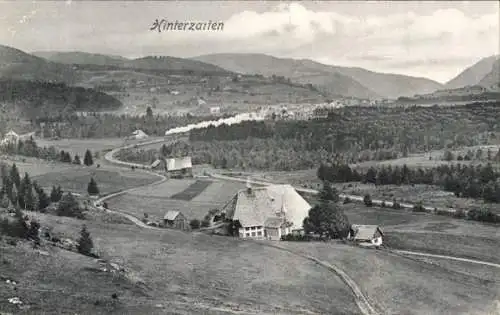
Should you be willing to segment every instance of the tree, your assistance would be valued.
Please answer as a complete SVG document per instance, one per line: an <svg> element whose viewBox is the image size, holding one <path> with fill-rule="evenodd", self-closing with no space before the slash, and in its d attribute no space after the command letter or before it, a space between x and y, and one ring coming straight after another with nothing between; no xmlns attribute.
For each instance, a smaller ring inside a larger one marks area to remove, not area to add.
<svg viewBox="0 0 500 315"><path fill-rule="evenodd" d="M75 197L70 193L66 193L61 199L58 206L57 211L57 215L61 216L74 217L81 219L85 218L84 217L81 209L80 208L79 204Z"/></svg>
<svg viewBox="0 0 500 315"><path fill-rule="evenodd" d="M189 224L190 224L191 229L198 229L200 228L200 224L201 224L199 220L195 219L194 219L192 220L191 220Z"/></svg>
<svg viewBox="0 0 500 315"><path fill-rule="evenodd" d="M97 184L93 178L91 178L90 182L88 184L87 190L89 195L97 195L99 194L99 190Z"/></svg>
<svg viewBox="0 0 500 315"><path fill-rule="evenodd" d="M153 112L151 107L149 105L146 110L146 117L148 118L152 118L153 116Z"/></svg>
<svg viewBox="0 0 500 315"><path fill-rule="evenodd" d="M90 150L87 149L85 153L84 160L84 165L89 166L93 165L94 162L93 161L92 155Z"/></svg>
<svg viewBox="0 0 500 315"><path fill-rule="evenodd" d="M16 164L14 163L10 170L10 178L12 182L13 183L14 183L17 188L19 188L21 181L20 175L18 170Z"/></svg>
<svg viewBox="0 0 500 315"><path fill-rule="evenodd" d="M322 201L330 201L337 202L340 200L339 196L338 191L334 188L332 186L329 182L325 181L323 183L323 188L320 192L320 196L319 196Z"/></svg>
<svg viewBox="0 0 500 315"><path fill-rule="evenodd" d="M56 187L57 186L53 186L52 189L50 196L51 203L52 202L58 202L61 200L63 193L60 186Z"/></svg>
<svg viewBox="0 0 500 315"><path fill-rule="evenodd" d="M79 156L77 155L75 155L73 160L73 164L80 165L81 165L81 161Z"/></svg>
<svg viewBox="0 0 500 315"><path fill-rule="evenodd" d="M80 233L80 239L79 237L77 248L79 253L80 253L87 256L93 256L92 253L93 247L94 247L92 238L85 225L83 225L81 230Z"/></svg>
<svg viewBox="0 0 500 315"><path fill-rule="evenodd" d="M342 238L346 237L350 229L350 225L347 217L338 205L333 203L322 203L310 209L308 216L304 220L303 225L306 233L316 233L323 237L327 237L332 239L337 238Z"/></svg>

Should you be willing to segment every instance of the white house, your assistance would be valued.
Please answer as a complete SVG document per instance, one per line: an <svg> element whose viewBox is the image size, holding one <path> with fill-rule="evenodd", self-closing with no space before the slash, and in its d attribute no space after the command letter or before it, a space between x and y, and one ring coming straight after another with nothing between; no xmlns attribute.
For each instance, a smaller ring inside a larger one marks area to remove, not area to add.
<svg viewBox="0 0 500 315"><path fill-rule="evenodd" d="M350 231L348 235L348 239L353 240L361 246L372 247L377 247L381 246L383 242L383 238L384 234L380 227L376 225L352 225Z"/></svg>
<svg viewBox="0 0 500 315"><path fill-rule="evenodd" d="M200 98L200 99L197 100L198 104L198 106L202 106L207 104L206 101Z"/></svg>
<svg viewBox="0 0 500 315"><path fill-rule="evenodd" d="M219 106L215 106L217 107L210 107L210 114L215 115L216 115L220 114L221 110Z"/></svg>
<svg viewBox="0 0 500 315"><path fill-rule="evenodd" d="M19 140L19 135L13 131L11 130L5 135L1 142L2 145L17 144Z"/></svg>
<svg viewBox="0 0 500 315"><path fill-rule="evenodd" d="M170 94L175 95L179 95L180 93L180 92L176 90L172 90L170 93Z"/></svg>
<svg viewBox="0 0 500 315"><path fill-rule="evenodd" d="M171 177L191 177L192 175L192 162L191 157L187 156L189 157L177 158L172 158L166 159L166 168L167 172L170 176Z"/></svg>
<svg viewBox="0 0 500 315"><path fill-rule="evenodd" d="M140 130L135 130L130 137L132 139L139 139L137 140L148 138L148 136L144 131Z"/></svg>
<svg viewBox="0 0 500 315"><path fill-rule="evenodd" d="M280 240L281 236L292 233L303 233L303 228L302 224L311 207L291 185L273 185L262 187L252 187L247 183L247 188L238 192L230 203L221 211L226 212L226 217L230 218L234 221L238 220L241 225L238 233L241 238Z"/></svg>

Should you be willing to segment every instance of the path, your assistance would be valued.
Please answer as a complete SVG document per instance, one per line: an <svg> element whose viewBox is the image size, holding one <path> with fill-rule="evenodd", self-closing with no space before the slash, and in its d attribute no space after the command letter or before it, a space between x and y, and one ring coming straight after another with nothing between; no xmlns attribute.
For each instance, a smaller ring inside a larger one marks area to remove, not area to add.
<svg viewBox="0 0 500 315"><path fill-rule="evenodd" d="M484 265L493 267L498 268L500 268L500 264L493 263L484 261L470 259L453 256L431 254L419 252L400 250L390 250L390 252L392 252L405 255L413 255L427 257L444 259L470 263Z"/></svg>

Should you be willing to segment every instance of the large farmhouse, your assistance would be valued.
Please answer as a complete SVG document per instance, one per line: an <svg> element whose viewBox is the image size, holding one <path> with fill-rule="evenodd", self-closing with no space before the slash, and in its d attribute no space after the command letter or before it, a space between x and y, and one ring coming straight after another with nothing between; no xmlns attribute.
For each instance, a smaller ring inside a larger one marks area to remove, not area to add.
<svg viewBox="0 0 500 315"><path fill-rule="evenodd" d="M177 178L188 177L192 177L192 164L191 157L187 156L189 157L177 158L172 158L166 159L166 169L167 173L170 177Z"/></svg>
<svg viewBox="0 0 500 315"><path fill-rule="evenodd" d="M238 220L242 227L239 230L239 237L244 238L250 238L280 240L281 236L293 233L303 233L303 219L306 218L311 207L297 192L291 185L273 185L262 187L252 187L247 184L247 188L238 192L230 203L222 210L226 213L226 217L230 218L234 221Z"/></svg>

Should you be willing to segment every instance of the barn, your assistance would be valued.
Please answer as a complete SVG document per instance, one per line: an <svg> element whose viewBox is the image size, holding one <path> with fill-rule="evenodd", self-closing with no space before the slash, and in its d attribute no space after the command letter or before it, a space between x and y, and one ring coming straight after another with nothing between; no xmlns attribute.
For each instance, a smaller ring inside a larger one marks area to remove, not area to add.
<svg viewBox="0 0 500 315"><path fill-rule="evenodd" d="M192 171L192 162L191 157L187 157L177 158L172 158L166 159L166 167L167 175L172 178L178 178L191 177L193 176Z"/></svg>
<svg viewBox="0 0 500 315"><path fill-rule="evenodd" d="M383 242L383 238L384 234L380 227L376 225L352 225L348 235L348 239L352 240L358 244L362 246L371 247L377 247L381 246Z"/></svg>
<svg viewBox="0 0 500 315"><path fill-rule="evenodd" d="M164 223L166 227L174 228L182 230L186 230L189 229L189 223L186 217L179 211L169 211L165 214L164 219Z"/></svg>

